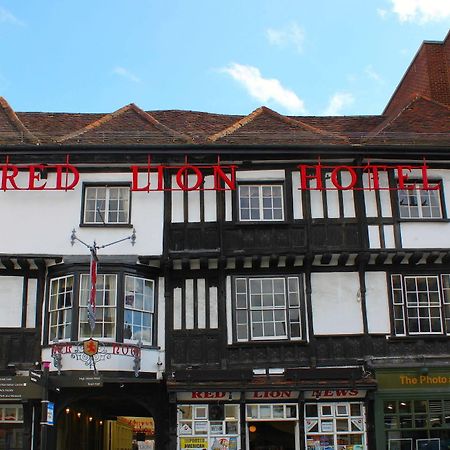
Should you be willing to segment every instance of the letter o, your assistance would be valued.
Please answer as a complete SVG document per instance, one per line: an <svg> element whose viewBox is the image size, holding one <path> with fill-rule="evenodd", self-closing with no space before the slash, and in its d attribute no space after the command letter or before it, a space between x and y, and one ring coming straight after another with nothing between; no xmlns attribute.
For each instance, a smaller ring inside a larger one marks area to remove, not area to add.
<svg viewBox="0 0 450 450"><path fill-rule="evenodd" d="M356 184L357 181L357 177L356 173L352 167L346 166L339 166L334 169L331 173L331 180L333 185L339 190L346 190L353 189ZM351 178L351 179L350 183L346 186L341 185L338 179L338 173L343 170L345 170L350 174Z"/></svg>
<svg viewBox="0 0 450 450"><path fill-rule="evenodd" d="M185 165L179 169L176 175L176 181L178 186L184 191L190 191L195 190L199 188L203 181L203 176L201 172L197 167L190 165ZM191 187L189 187L189 184L184 182L184 177L188 175L189 169L197 176L197 180L195 184Z"/></svg>

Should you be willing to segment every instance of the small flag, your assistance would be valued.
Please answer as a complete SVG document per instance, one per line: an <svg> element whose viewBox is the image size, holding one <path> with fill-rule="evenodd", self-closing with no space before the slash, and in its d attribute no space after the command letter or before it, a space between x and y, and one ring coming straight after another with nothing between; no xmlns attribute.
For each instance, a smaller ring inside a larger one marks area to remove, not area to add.
<svg viewBox="0 0 450 450"><path fill-rule="evenodd" d="M88 314L88 321L92 332L94 331L95 325L96 294L97 269L97 264L98 260L95 247L91 247L90 272L90 292L88 306L87 310Z"/></svg>

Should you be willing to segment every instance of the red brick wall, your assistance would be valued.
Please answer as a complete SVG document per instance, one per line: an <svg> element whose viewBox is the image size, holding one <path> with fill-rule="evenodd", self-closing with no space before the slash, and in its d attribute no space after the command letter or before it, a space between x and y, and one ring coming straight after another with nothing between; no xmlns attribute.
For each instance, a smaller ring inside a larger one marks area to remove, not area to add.
<svg viewBox="0 0 450 450"><path fill-rule="evenodd" d="M415 58L408 69L385 109L384 115L395 115L408 104L415 95L422 95L447 105L450 105L450 32L443 43L424 42Z"/></svg>

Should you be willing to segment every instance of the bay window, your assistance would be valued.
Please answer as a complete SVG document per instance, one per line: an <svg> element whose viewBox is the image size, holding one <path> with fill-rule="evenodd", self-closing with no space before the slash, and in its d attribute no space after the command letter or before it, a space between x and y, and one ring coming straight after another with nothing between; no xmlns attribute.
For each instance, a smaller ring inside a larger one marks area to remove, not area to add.
<svg viewBox="0 0 450 450"><path fill-rule="evenodd" d="M122 272L114 273L101 273L97 274L95 301L95 325L92 331L88 318L88 308L91 292L91 283L89 273L76 272L72 274L52 278L49 282L48 297L48 338L50 342L77 340L84 340L91 337L102 340L136 342L141 341L145 345L153 345L155 310L155 281L143 277Z"/></svg>

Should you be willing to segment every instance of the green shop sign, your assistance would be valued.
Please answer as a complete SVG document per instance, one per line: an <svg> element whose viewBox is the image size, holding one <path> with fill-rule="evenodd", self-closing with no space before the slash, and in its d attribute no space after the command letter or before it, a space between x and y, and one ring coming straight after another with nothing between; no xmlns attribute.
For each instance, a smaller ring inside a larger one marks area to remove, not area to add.
<svg viewBox="0 0 450 450"><path fill-rule="evenodd" d="M450 390L450 369L438 369L416 368L418 369L378 370L376 372L376 377L378 385L378 390L392 389L399 390L405 389L420 390L428 390L432 389L441 390Z"/></svg>

